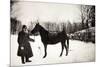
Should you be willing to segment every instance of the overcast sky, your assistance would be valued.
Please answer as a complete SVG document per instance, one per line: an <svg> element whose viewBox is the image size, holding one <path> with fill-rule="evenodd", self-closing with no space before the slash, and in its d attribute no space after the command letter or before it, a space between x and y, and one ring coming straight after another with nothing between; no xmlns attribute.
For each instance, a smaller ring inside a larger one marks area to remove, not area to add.
<svg viewBox="0 0 100 67"><path fill-rule="evenodd" d="M48 22L46 21L54 22L58 22L56 23L63 22L67 22L68 20L72 22L71 23L75 22L79 22L81 21L80 16L80 5L65 4L48 3L34 2L28 1L24 2L26 1L20 1L22 2L18 2L14 3L13 8L12 6L11 17L15 17L23 23L21 24L26 24L26 25L30 23L28 22L35 21L38 19L39 19L39 22Z"/></svg>

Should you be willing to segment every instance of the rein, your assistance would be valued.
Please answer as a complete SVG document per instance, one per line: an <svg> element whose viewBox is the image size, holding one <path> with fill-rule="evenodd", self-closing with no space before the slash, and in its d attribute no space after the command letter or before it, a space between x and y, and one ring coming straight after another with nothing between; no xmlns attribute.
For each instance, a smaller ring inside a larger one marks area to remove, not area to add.
<svg viewBox="0 0 100 67"><path fill-rule="evenodd" d="M35 37L34 35L34 39L35 41Z"/></svg>

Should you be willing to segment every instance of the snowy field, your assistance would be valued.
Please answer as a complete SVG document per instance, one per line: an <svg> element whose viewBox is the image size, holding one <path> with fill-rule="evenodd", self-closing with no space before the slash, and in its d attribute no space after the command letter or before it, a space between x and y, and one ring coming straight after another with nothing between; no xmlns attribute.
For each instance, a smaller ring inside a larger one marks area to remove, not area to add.
<svg viewBox="0 0 100 67"><path fill-rule="evenodd" d="M81 42L83 41L71 40L69 42L69 52L68 56L65 56L65 48L62 56L63 57L60 57L61 49L61 43L58 43L54 45L48 45L47 50L47 57L43 59L44 51L44 47L41 41L41 37L39 36L35 36L35 42L30 42L34 56L31 58L29 59L33 61L32 62L23 64L21 62L21 58L18 56L17 55L18 46L17 39L18 36L16 35L11 35L11 66L17 66L22 65L20 66L26 65L30 65L45 64L64 63L72 63L76 62L74 63L81 62L91 62L95 61L95 44L88 42L90 43ZM34 36L32 36L30 37L34 39ZM67 46L67 43L66 44Z"/></svg>

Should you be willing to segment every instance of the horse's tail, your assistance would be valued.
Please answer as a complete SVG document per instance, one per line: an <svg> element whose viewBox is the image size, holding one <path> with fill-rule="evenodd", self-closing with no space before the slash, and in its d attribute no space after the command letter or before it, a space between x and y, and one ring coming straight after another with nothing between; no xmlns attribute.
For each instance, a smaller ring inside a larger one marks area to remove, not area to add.
<svg viewBox="0 0 100 67"><path fill-rule="evenodd" d="M69 44L69 37L65 30L64 26L63 29L63 31L62 32L64 36L64 37L67 41L67 44Z"/></svg>
<svg viewBox="0 0 100 67"><path fill-rule="evenodd" d="M69 44L69 37L66 33L66 36L67 44Z"/></svg>

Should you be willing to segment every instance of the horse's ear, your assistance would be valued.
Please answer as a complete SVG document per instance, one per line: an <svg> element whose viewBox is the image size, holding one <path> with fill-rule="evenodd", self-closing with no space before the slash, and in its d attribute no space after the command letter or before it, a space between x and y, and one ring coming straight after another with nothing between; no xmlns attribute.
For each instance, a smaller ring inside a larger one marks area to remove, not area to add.
<svg viewBox="0 0 100 67"><path fill-rule="evenodd" d="M39 21L37 24L39 25Z"/></svg>
<svg viewBox="0 0 100 67"><path fill-rule="evenodd" d="M39 26L39 21L37 19L37 23Z"/></svg>

